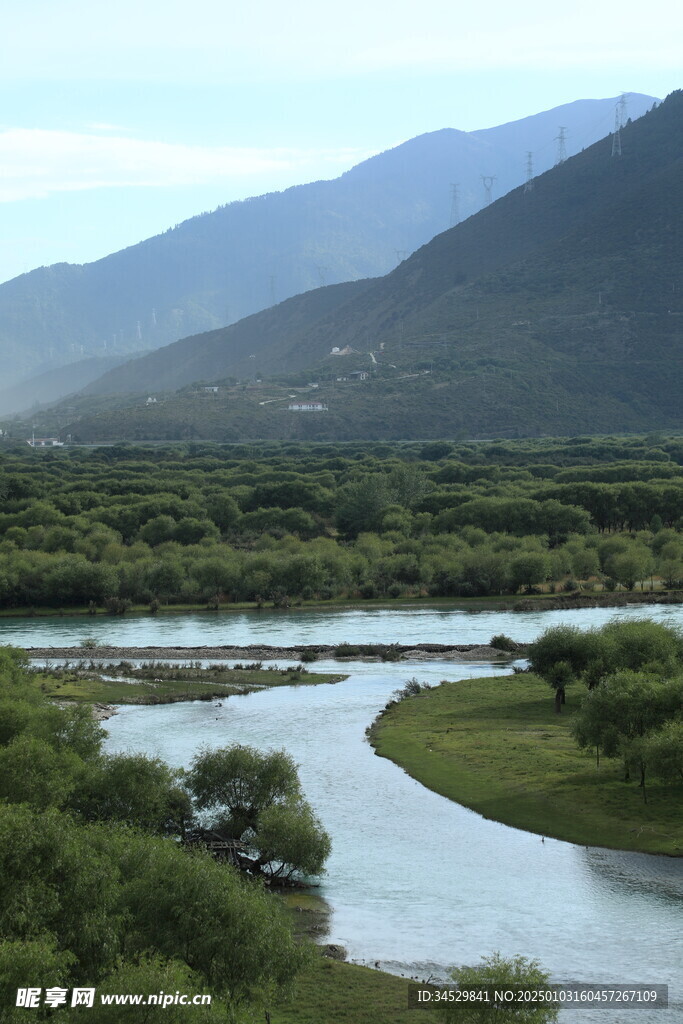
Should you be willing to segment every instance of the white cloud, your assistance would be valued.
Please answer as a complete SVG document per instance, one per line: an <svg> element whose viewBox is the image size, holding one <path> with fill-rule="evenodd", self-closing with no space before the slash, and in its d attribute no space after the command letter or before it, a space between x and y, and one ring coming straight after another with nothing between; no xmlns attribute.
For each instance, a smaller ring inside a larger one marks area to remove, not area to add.
<svg viewBox="0 0 683 1024"><path fill-rule="evenodd" d="M263 175L280 180L279 188L305 180L307 175L320 176L319 166L327 167L331 178L368 156L369 152L351 149L320 150L272 149L190 146L106 135L28 129L0 130L0 202L43 197L56 192L127 186L161 187L217 183L252 176L256 179L254 192L258 192L258 178Z"/></svg>

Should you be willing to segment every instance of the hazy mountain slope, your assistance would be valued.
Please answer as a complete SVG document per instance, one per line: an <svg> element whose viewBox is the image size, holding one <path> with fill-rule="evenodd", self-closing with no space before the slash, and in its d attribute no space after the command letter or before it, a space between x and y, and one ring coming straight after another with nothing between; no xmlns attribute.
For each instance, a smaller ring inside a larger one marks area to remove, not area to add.
<svg viewBox="0 0 683 1024"><path fill-rule="evenodd" d="M526 149L537 150L536 171L549 167L555 160L557 125L567 126L568 152L607 133L613 124L615 100L575 102L518 122L520 134L517 139L515 123L470 134L451 129L428 133L362 163L334 181L322 181L229 205L187 221L161 235L82 267L64 264L35 270L0 286L0 372L7 383L81 357L156 348L186 336L235 321L293 295L321 285L385 274L400 259L450 224L452 182L460 183L459 216L473 214L485 202L481 175L496 175L492 195L499 196L524 180ZM634 116L651 106L652 98L630 94L629 109Z"/></svg>
<svg viewBox="0 0 683 1024"><path fill-rule="evenodd" d="M262 368L261 352L272 348L295 345L310 326L365 290L372 282L364 280L318 288L286 300L282 303L246 318L231 326L184 339L112 369L83 389L84 395L169 391L201 379L212 380L232 375L238 364L250 379Z"/></svg>
<svg viewBox="0 0 683 1024"><path fill-rule="evenodd" d="M651 281L640 263L648 258L644 233L662 232L679 186L676 180L677 129L669 140L662 134L662 119L653 115L623 129L623 157L612 158L609 138L536 179L532 192L518 189L453 229L439 235L385 277L372 282L359 295L325 315L322 289L308 327L284 318L278 331L278 308L266 314L269 331L259 331L259 318L243 322L249 329L248 355L257 352L260 373L286 372L317 364L334 347L375 348L386 345L394 362L401 362L398 346L426 333L450 331L454 314L459 331L466 326L462 318L478 314L468 308L466 285L541 251L544 261L562 259L567 246L589 247L588 260L611 246L629 246L630 261L616 278L608 273L602 281L605 311L613 296L617 306L630 309L633 295L643 292L651 301L668 293L675 254ZM113 372L87 389L88 393L151 390L158 379L175 388L199 379L251 374L252 365L245 358L242 324L212 334L184 340ZM593 267L587 263L584 278L592 299L581 294L581 308L598 301ZM672 173L674 180L665 190L659 178ZM477 298L483 320L488 299ZM535 270L541 282L545 273L542 266Z"/></svg>
<svg viewBox="0 0 683 1024"><path fill-rule="evenodd" d="M683 92L675 93L653 112L622 130L623 156L614 158L607 139L538 178L531 193L520 188L457 227L437 237L391 273L316 321L294 340L290 331L259 355L262 367L317 367L317 399L328 404L328 413L301 417L286 411L287 392L224 393L210 406L187 394L168 401L143 422L134 408L114 423L109 416L87 417L69 428L83 438L185 436L210 437L431 437L464 431L472 435L624 431L683 426L681 275L683 271ZM362 367L371 371L367 382L337 381L341 372ZM330 357L330 349L350 343L372 356ZM178 343L191 354L199 341Z"/></svg>
<svg viewBox="0 0 683 1024"><path fill-rule="evenodd" d="M105 357L94 357L78 361L40 374L18 383L11 387L0 390L0 415L7 416L29 410L33 407L53 402L79 391L87 385L126 360L124 355Z"/></svg>

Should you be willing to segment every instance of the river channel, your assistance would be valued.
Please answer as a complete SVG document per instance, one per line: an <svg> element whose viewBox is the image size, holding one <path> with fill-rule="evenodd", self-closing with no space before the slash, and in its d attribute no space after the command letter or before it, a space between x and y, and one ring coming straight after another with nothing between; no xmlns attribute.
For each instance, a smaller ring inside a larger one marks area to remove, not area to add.
<svg viewBox="0 0 683 1024"><path fill-rule="evenodd" d="M669 1010L564 1010L561 1019L670 1024L683 1020L683 860L576 846L500 825L430 792L390 762L374 755L364 732L394 690L412 676L431 682L502 673L500 666L484 662L462 664L432 661L424 663L345 663L346 681L335 685L278 688L222 701L220 707L206 701L153 707L126 707L107 722L109 750L147 751L177 765L187 764L198 747L240 743L288 749L298 762L304 791L333 837L333 853L319 891L332 908L328 941L345 945L350 958L410 976L442 975L448 965L474 962L496 950L538 958L556 981L669 985ZM535 613L471 613L424 608L362 611L259 613L123 619L85 618L2 620L0 642L27 646L66 646L90 635L114 645L177 646L367 642L487 643L493 634L502 632L524 642L559 620L592 627L612 618L649 617L683 623L683 608L653 606ZM314 668L339 671L340 663L320 660Z"/></svg>

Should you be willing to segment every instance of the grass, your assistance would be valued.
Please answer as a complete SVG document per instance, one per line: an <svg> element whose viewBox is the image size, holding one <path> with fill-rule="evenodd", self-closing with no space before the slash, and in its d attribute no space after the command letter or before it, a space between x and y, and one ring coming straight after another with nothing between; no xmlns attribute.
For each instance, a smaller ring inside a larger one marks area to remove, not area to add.
<svg viewBox="0 0 683 1024"><path fill-rule="evenodd" d="M95 670L73 669L34 671L33 676L35 683L45 695L52 698L88 703L125 704L156 704L195 700L208 700L282 685L312 685L338 682L346 676L309 672L295 667L280 670L257 669L200 668L157 664L146 668L107 666L102 673ZM110 679L102 677L116 673L124 678Z"/></svg>
<svg viewBox="0 0 683 1024"><path fill-rule="evenodd" d="M580 844L679 856L683 855L683 785L647 784L648 804L643 803L642 791L635 782L625 784L620 760L602 760L598 770L594 756L578 748L570 732L570 722L581 696L579 689L569 690L563 714L554 714L551 688L535 677L524 674L447 683L397 704L380 716L371 729L371 741L377 753L394 761L425 786L490 818L518 828Z"/></svg>
<svg viewBox="0 0 683 1024"><path fill-rule="evenodd" d="M408 980L369 968L337 961L321 956L296 981L293 999L274 1004L270 1009L271 1024L379 1024L425 1024L425 1010L408 1009Z"/></svg>

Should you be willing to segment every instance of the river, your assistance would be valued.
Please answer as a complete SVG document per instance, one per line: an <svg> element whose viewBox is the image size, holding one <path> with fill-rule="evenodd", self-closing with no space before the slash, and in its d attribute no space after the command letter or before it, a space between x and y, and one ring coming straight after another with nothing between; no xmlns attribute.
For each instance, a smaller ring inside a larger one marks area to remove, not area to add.
<svg viewBox="0 0 683 1024"><path fill-rule="evenodd" d="M537 958L557 981L670 984L670 1010L638 1010L635 1021L669 1024L683 1019L683 860L581 847L527 833L487 820L425 789L392 763L373 754L364 732L394 690L413 675L430 682L500 673L500 667L489 663L456 664L443 662L374 664L360 662L343 665L349 679L335 685L278 688L222 701L221 708L205 702L151 707L125 707L107 723L110 750L141 750L161 756L174 765L187 764L198 747L243 743L288 749L299 763L303 788L333 837L333 852L320 891L332 908L329 941L345 945L350 958L418 978L443 972L450 964L472 963L495 950ZM117 645L279 644L357 642L424 642L485 643L500 631L524 642L558 621L594 626L611 618L644 617L644 608L535 613L453 612L425 608L361 611L263 613L127 619L34 619L1 621L0 642L59 647L92 635ZM613 1024L632 1019L629 1011L562 1011L567 1021L588 1019ZM647 617L683 622L683 608L648 607ZM321 660L315 668L339 671L339 663Z"/></svg>

